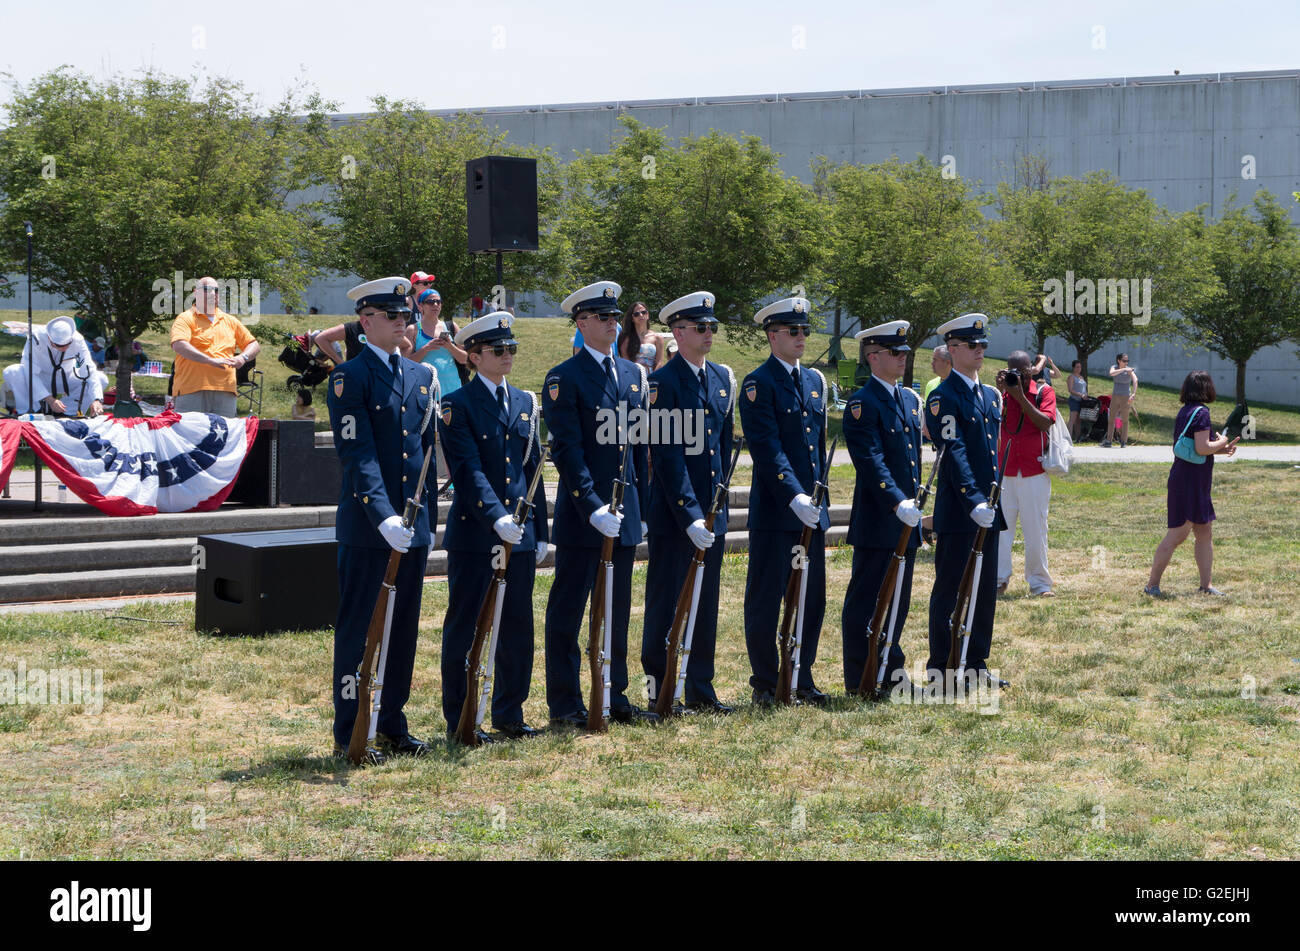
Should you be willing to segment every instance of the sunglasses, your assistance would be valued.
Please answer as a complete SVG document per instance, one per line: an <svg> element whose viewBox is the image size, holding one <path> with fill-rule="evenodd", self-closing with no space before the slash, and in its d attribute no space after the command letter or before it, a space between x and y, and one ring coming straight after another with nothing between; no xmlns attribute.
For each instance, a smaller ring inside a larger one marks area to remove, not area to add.
<svg viewBox="0 0 1300 951"><path fill-rule="evenodd" d="M810 325L794 325L776 329L776 333L787 333L793 338L805 337L810 335Z"/></svg>
<svg viewBox="0 0 1300 951"><path fill-rule="evenodd" d="M956 344L963 345L972 350L987 350L988 346L988 343L964 343L959 341L955 341Z"/></svg>
<svg viewBox="0 0 1300 951"><path fill-rule="evenodd" d="M890 348L884 348L868 352L873 353L882 354L886 353L893 357L898 357L908 352L900 349Z"/></svg>
<svg viewBox="0 0 1300 951"><path fill-rule="evenodd" d="M584 315L583 319L589 319L598 321L604 323L611 321L616 321L619 315L607 313L598 314L594 313L589 313Z"/></svg>
<svg viewBox="0 0 1300 951"><path fill-rule="evenodd" d="M496 357L501 357L507 354L513 355L517 353L518 346L517 343L510 343L487 346L483 346L479 351L481 353L490 353Z"/></svg>
<svg viewBox="0 0 1300 951"><path fill-rule="evenodd" d="M675 326L685 328L693 327L698 334L703 335L709 333L717 334L718 326L716 322L704 321L692 324L684 323L680 323Z"/></svg>

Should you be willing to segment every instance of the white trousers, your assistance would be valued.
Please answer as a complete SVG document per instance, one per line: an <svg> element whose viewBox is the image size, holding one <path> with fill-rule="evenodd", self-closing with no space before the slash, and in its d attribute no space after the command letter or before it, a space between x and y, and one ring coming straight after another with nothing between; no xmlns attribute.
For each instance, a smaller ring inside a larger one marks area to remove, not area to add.
<svg viewBox="0 0 1300 951"><path fill-rule="evenodd" d="M1045 473L1032 476L1005 476L1001 488L1001 505L1008 528L999 535L998 584L1009 583L1012 572L1012 546L1016 532L1016 523L1018 517L1024 541L1025 561L1025 577L1031 592L1037 594L1054 588L1048 568L1048 512L1051 494L1051 477Z"/></svg>

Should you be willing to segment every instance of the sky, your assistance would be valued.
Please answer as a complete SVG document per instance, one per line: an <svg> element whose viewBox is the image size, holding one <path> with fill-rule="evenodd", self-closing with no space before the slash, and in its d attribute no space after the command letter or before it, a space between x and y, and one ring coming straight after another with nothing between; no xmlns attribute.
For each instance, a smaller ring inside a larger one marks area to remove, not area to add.
<svg viewBox="0 0 1300 951"><path fill-rule="evenodd" d="M100 79L150 68L177 76L231 76L270 104L304 81L345 112L366 111L373 96L410 100L432 109L1122 77L1300 68L1300 2L1009 2L1005 3L897 2L674 0L390 2L379 0L164 2L51 0L39 4L0 0L0 72L8 73L0 101L10 100L12 87L66 64Z"/></svg>

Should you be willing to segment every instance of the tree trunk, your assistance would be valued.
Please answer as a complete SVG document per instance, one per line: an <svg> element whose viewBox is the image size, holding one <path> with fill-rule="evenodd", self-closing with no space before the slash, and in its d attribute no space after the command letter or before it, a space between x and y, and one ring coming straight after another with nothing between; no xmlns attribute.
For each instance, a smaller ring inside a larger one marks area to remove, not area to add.
<svg viewBox="0 0 1300 951"><path fill-rule="evenodd" d="M1081 364L1081 375L1085 378L1087 377L1088 367L1088 358L1090 354L1081 349L1076 348L1076 358Z"/></svg>
<svg viewBox="0 0 1300 951"><path fill-rule="evenodd" d="M1235 403L1240 404L1245 403L1246 399L1245 389L1246 383L1246 360L1238 360L1236 363L1236 386Z"/></svg>
<svg viewBox="0 0 1300 951"><path fill-rule="evenodd" d="M118 359L115 382L117 390L117 400L131 400L132 392L131 384L133 369L133 357L132 346L134 341L124 323L114 318L112 324Z"/></svg>
<svg viewBox="0 0 1300 951"><path fill-rule="evenodd" d="M910 388L913 382L914 368L914 363L916 354L916 350L909 350L907 354L904 374L902 384L906 387Z"/></svg>

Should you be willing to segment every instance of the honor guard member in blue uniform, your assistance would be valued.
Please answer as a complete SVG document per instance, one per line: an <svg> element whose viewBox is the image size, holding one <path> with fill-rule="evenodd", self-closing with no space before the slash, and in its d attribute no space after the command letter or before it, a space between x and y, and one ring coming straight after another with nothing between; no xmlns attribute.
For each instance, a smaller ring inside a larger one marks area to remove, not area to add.
<svg viewBox="0 0 1300 951"><path fill-rule="evenodd" d="M987 543L981 573L976 583L978 593L968 649L967 668L976 672L986 671L994 621L997 567L996 534L1007 527L999 508L989 507L987 494L995 478L1001 408L997 389L977 380L987 346L987 316L973 312L949 321L936 330L948 347L953 369L928 398L925 407L927 431L938 447L948 447L936 481L934 519L936 576L930 600L929 617L930 656L926 665L931 678L944 675L950 645L950 621L961 579L979 527L985 527L994 534Z"/></svg>
<svg viewBox="0 0 1300 951"><path fill-rule="evenodd" d="M513 546L506 573L495 661L491 719L494 728L512 739L540 733L524 722L523 709L531 679L534 643L532 600L536 567L547 552L548 524L544 485L539 484L530 517L519 527L512 517L541 459L539 407L535 395L506 382L518 346L511 329L515 317L499 310L469 323L456 334L455 343L466 350L476 377L441 401L440 436L449 474L456 487L441 546L447 551L449 603L443 629L442 663L443 707L449 736L454 735L465 698L466 680L465 661L473 640L478 615L496 567L494 561L504 541Z"/></svg>
<svg viewBox="0 0 1300 951"><path fill-rule="evenodd" d="M873 616L880 589L904 526L918 527L922 516L915 500L921 485L920 397L900 383L911 348L907 341L908 321L897 320L861 331L855 335L872 376L846 403L842 432L857 473L848 539L854 550L852 571L842 611L844 677L847 692L857 692L868 656L867 627ZM909 536L893 642L886 664L884 684L907 683L901 639L909 607L914 561L920 533L917 529Z"/></svg>
<svg viewBox="0 0 1300 951"><path fill-rule="evenodd" d="M674 442L654 445L648 520L649 553L641 659L654 698L660 690L675 690L675 683L665 683L666 645L680 592L698 547L706 552L683 698L688 709L728 714L734 709L718 700L713 684L720 574L727 524L727 505L718 512L711 531L704 522L718 485L724 480L733 449L736 380L730 367L706 360L718 328L712 293L694 292L671 302L658 315L671 329L678 345L676 356L649 377L649 401L652 415L667 410L684 420Z"/></svg>
<svg viewBox="0 0 1300 951"><path fill-rule="evenodd" d="M631 581L635 551L643 537L642 505L647 485L647 446L642 442L631 446L622 510L617 516L608 510L615 479L619 477L628 433L619 433L615 422L620 404L628 411L646 406L647 380L645 368L613 352L618 326L620 285L603 280L576 291L562 302L562 310L572 316L585 342L581 350L546 374L542 397L543 416L552 440L552 457L560 476L551 534L555 550L555 570L545 616L545 656L548 705L552 724L586 728L587 712L582 683L586 637L585 608L594 583L603 538L615 538L611 676L611 719L620 722L659 719L652 711L642 710L625 698L628 681L626 652L631 600Z"/></svg>
<svg viewBox="0 0 1300 951"><path fill-rule="evenodd" d="M345 752L351 737L358 704L356 677L365 647L367 631L391 551L402 551L377 728L378 750L369 751L371 762L381 762L383 752L422 755L429 747L409 734L403 707L409 696L426 562L436 531L436 508L430 505L432 482L426 482L422 507L410 530L401 525L406 500L415 490L426 449L435 443L438 385L430 367L400 357L398 347L406 326L408 281L397 276L364 283L349 291L366 337L361 353L332 371L327 398L335 446L342 466L342 484L335 525L338 544L339 606L335 634L333 677L335 753Z"/></svg>
<svg viewBox="0 0 1300 951"><path fill-rule="evenodd" d="M753 462L752 481L748 507L749 555L744 607L745 640L752 669L753 702L762 705L774 703L779 663L777 645L783 596L803 526L814 528L807 557L809 570L797 697L803 702L822 705L829 699L813 683L812 673L825 607L825 533L830 524L827 506L815 507L811 500L815 482L823 479L827 398L826 382L819 370L799 367L810 328L810 304L805 298L782 299L760 310L753 319L765 329L772 356L743 379L739 404L742 427Z"/></svg>

